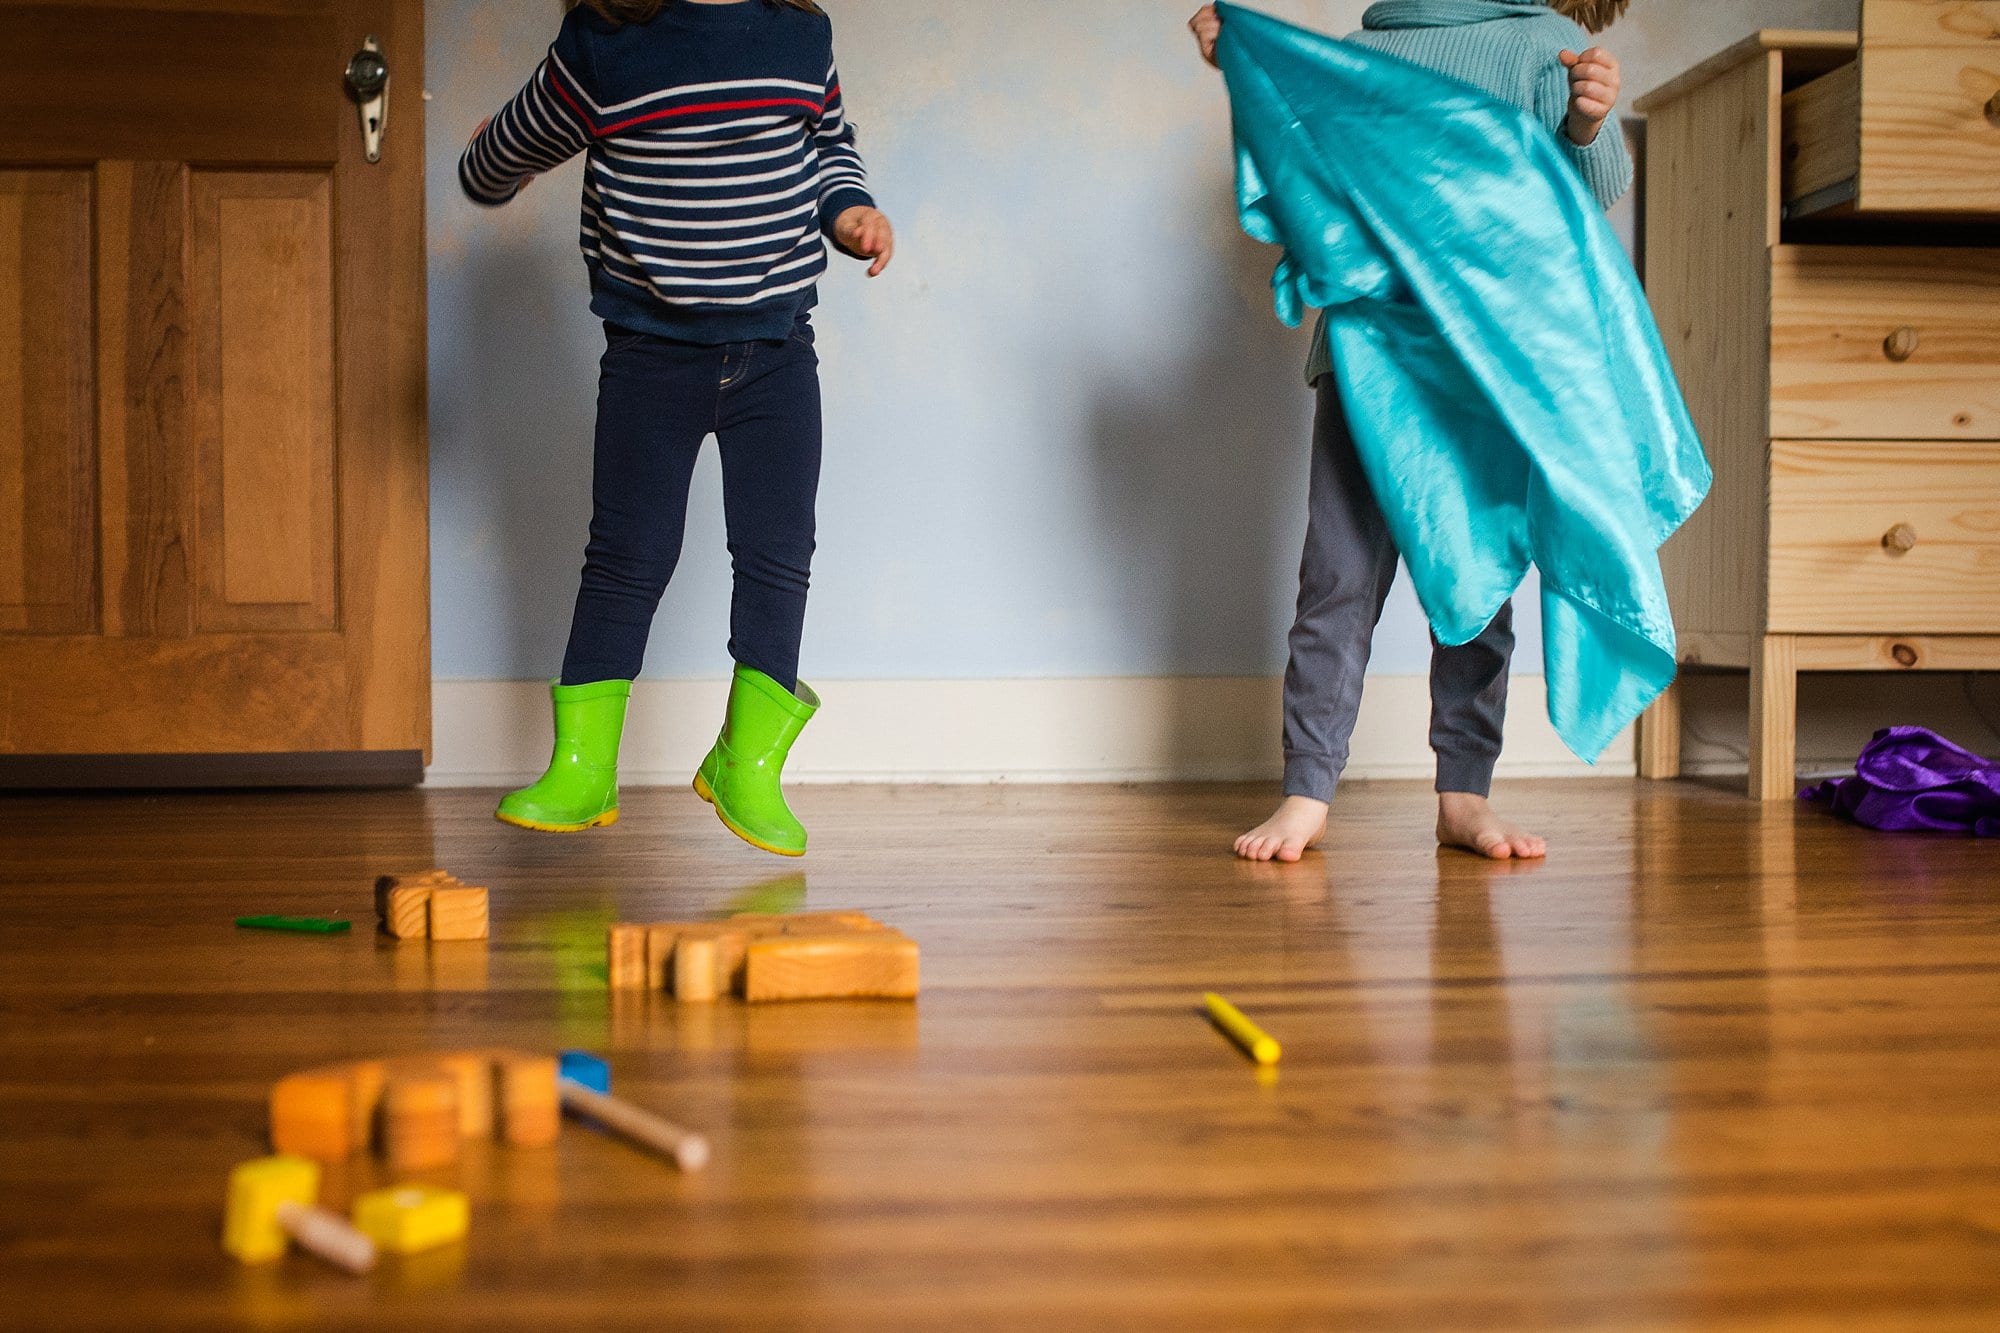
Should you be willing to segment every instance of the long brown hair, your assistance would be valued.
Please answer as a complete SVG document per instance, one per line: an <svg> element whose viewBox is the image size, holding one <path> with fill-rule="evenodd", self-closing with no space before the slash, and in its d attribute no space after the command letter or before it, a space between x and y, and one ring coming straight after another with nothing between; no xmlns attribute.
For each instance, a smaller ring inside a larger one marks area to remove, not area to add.
<svg viewBox="0 0 2000 1333"><path fill-rule="evenodd" d="M586 5L606 20L615 24L648 22L659 14L670 0L566 0L566 7L574 8L580 3ZM824 13L814 0L762 0L767 4L775 4L817 14Z"/></svg>
<svg viewBox="0 0 2000 1333"><path fill-rule="evenodd" d="M1629 7L1630 0L1551 0L1552 7L1578 23L1591 33L1602 32L1613 24Z"/></svg>

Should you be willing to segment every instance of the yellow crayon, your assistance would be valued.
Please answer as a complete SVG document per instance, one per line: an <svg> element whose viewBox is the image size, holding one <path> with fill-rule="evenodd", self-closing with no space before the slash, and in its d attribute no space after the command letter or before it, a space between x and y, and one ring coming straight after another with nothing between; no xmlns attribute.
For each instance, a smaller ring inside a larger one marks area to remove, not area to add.
<svg viewBox="0 0 2000 1333"><path fill-rule="evenodd" d="M1279 1043L1259 1028L1235 1006L1219 995L1209 992L1205 997L1206 1006L1215 1024L1235 1042L1259 1065L1266 1066L1277 1064L1281 1051Z"/></svg>

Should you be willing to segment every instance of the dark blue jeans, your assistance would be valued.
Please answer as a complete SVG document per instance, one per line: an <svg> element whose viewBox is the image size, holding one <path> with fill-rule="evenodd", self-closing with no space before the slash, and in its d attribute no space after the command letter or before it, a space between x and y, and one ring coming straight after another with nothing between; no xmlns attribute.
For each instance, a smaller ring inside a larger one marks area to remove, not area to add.
<svg viewBox="0 0 2000 1333"><path fill-rule="evenodd" d="M815 537L815 517L822 444L821 395L811 326L803 317L787 339L711 346L683 343L607 324L607 349L602 360L594 464L594 516L562 679L566 686L637 678L657 606L672 577L682 548L691 479L702 444L710 433L718 438L723 477L725 517L734 584L729 652L734 659L795 690Z"/></svg>

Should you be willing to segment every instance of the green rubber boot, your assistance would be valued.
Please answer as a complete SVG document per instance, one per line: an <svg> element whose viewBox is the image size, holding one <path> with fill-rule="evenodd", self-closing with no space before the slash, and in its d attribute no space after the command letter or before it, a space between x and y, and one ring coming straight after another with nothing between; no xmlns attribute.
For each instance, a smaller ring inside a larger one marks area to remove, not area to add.
<svg viewBox="0 0 2000 1333"><path fill-rule="evenodd" d="M715 807L722 822L741 839L762 850L784 856L804 856L808 834L786 805L781 789L782 769L794 742L821 705L818 696L802 682L794 695L763 673L738 665L735 671L723 731L693 780L696 793Z"/></svg>
<svg viewBox="0 0 2000 1333"><path fill-rule="evenodd" d="M608 681L573 687L552 684L555 730L555 742L550 766L538 783L504 797L495 814L501 822L536 831L566 833L615 824L620 814L616 764L632 682Z"/></svg>

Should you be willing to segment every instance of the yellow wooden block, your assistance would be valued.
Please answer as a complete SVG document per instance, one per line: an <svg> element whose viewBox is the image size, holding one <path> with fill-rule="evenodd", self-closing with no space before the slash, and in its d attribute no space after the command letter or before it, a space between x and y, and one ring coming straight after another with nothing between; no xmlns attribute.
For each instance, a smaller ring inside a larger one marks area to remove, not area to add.
<svg viewBox="0 0 2000 1333"><path fill-rule="evenodd" d="M248 1265L280 1259L288 1246L288 1237L277 1221L281 1205L288 1203L311 1208L317 1200L321 1170L315 1161L292 1155L280 1155L244 1162L232 1170L229 1180L222 1244L226 1252Z"/></svg>
<svg viewBox="0 0 2000 1333"><path fill-rule="evenodd" d="M484 888L461 886L435 887L430 894L428 927L430 938L435 941L473 941L488 939L489 927L488 891Z"/></svg>
<svg viewBox="0 0 2000 1333"><path fill-rule="evenodd" d="M413 1254L463 1239L469 1228L469 1201L463 1193L417 1185L405 1185L361 1195L355 1202L351 1213L354 1226L373 1240L381 1249L400 1254Z"/></svg>
<svg viewBox="0 0 2000 1333"><path fill-rule="evenodd" d="M895 931L883 930L822 935L788 935L751 941L747 952L744 997L751 1002L844 998L914 998L919 991L919 951L915 942Z"/></svg>

